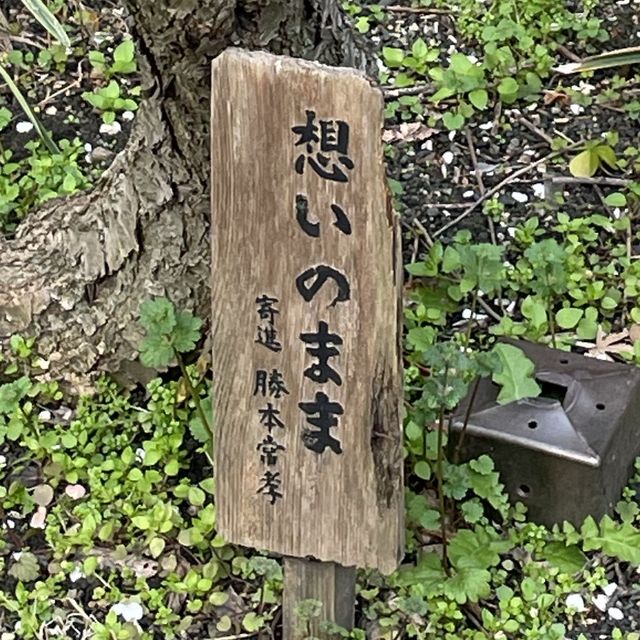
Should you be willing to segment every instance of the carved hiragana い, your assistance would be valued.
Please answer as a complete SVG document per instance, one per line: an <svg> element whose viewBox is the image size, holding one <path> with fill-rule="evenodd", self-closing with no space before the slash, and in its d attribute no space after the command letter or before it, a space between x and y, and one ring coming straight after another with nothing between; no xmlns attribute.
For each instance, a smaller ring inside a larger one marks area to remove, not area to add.
<svg viewBox="0 0 640 640"><path fill-rule="evenodd" d="M351 291L349 282L344 274L337 270L327 265L320 265L306 270L296 278L296 288L306 302L310 302L328 279L332 279L338 285L338 294L329 305L330 307L334 306L339 302L345 302L351 298ZM310 285L306 284L313 279Z"/></svg>
<svg viewBox="0 0 640 640"><path fill-rule="evenodd" d="M304 174L305 159L315 172L324 179L340 182L348 182L348 177L339 164L348 170L353 170L354 164L348 155L349 133L349 125L343 120L320 120L320 133L318 137L318 127L315 123L316 113L312 110L306 110L306 124L292 127L292 131L300 137L295 145L306 145L306 157L303 152L295 159L295 169L298 174ZM332 162L332 156L325 154L332 154L335 158ZM318 144L320 149L315 149Z"/></svg>
<svg viewBox="0 0 640 640"><path fill-rule="evenodd" d="M330 434L330 429L338 427L338 420L335 416L344 414L344 408L337 402L332 402L324 392L316 392L315 401L311 402L302 402L298 405L302 411L308 415L307 422L315 427L315 430L305 429L303 433L303 440L305 447L317 453L323 453L327 447L337 454L342 454L341 442Z"/></svg>
<svg viewBox="0 0 640 640"><path fill-rule="evenodd" d="M283 394L290 394L286 387L283 375L278 369L273 369L269 372L261 369L255 371L255 385L253 395L261 395L265 397L269 395L277 399L281 398Z"/></svg>
<svg viewBox="0 0 640 640"><path fill-rule="evenodd" d="M328 324L320 320L317 333L300 333L300 339L307 344L316 346L308 346L305 351L318 360L304 371L304 375L315 382L321 383L325 383L330 380L338 385L342 385L342 380L338 372L329 365L329 358L335 357L340 355L339 350L331 345L343 345L343 340L338 334L328 333Z"/></svg>
<svg viewBox="0 0 640 640"><path fill-rule="evenodd" d="M283 495L280 490L282 483L280 473L279 471L273 472L269 470L266 470L260 481L262 482L256 493L259 494L264 494L270 497L270 504L274 505L279 498L282 498Z"/></svg>
<svg viewBox="0 0 640 640"><path fill-rule="evenodd" d="M280 411L269 402L266 407L258 410L260 417L260 423L267 428L270 434L275 427L284 429L284 424L278 416L280 415Z"/></svg>
<svg viewBox="0 0 640 640"><path fill-rule="evenodd" d="M309 222L309 210L308 199L303 194L296 194L296 218L300 226L305 233L311 237L316 238L320 236L320 224L316 222ZM352 231L350 222L343 209L338 205L332 203L331 209L336 219L333 225L346 235L350 235Z"/></svg>
<svg viewBox="0 0 640 640"><path fill-rule="evenodd" d="M273 466L277 463L278 459L277 455L278 451L284 451L285 447L276 441L270 433L257 445L256 450L260 451L261 453L260 459L263 464L267 466Z"/></svg>

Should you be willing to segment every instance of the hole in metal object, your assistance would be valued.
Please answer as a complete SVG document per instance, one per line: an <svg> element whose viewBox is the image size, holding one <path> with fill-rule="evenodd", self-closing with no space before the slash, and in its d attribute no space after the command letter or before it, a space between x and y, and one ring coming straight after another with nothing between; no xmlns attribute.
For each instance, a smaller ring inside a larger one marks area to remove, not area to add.
<svg viewBox="0 0 640 640"><path fill-rule="evenodd" d="M530 429L536 429L538 425L537 421L535 420L530 420L527 425Z"/></svg>
<svg viewBox="0 0 640 640"><path fill-rule="evenodd" d="M540 397L556 400L563 404L567 393L567 387L562 385L535 378L541 388Z"/></svg>
<svg viewBox="0 0 640 640"><path fill-rule="evenodd" d="M525 498L529 497L530 492L531 490L529 486L525 484L521 484L518 488L517 490L517 494L521 497Z"/></svg>
<svg viewBox="0 0 640 640"><path fill-rule="evenodd" d="M558 361L562 364L568 364L569 362L570 361L566 358L562 358Z"/></svg>
<svg viewBox="0 0 640 640"><path fill-rule="evenodd" d="M601 403L597 403L595 408L601 411L606 409L605 404Z"/></svg>

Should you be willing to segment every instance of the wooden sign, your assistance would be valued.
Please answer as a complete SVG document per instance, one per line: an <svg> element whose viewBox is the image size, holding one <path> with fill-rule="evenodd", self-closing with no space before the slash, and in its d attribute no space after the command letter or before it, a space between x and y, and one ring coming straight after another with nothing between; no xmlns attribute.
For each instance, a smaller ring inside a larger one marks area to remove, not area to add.
<svg viewBox="0 0 640 640"><path fill-rule="evenodd" d="M401 429L400 268L396 221L387 197L381 137L383 103L380 93L358 72L295 59L231 49L213 62L212 143L212 298L217 528L229 541L286 555L394 571L403 553L403 459Z"/></svg>

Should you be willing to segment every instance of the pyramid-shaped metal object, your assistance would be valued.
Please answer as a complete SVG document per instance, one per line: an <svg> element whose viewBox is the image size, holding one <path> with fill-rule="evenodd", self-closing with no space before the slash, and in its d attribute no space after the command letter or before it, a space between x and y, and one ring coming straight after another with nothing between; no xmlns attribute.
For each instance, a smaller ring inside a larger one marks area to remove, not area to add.
<svg viewBox="0 0 640 640"><path fill-rule="evenodd" d="M635 459L640 453L640 367L604 361L521 341L508 340L510 344L521 348L535 364L535 376L542 389L541 396L501 405L497 403L499 387L487 379L481 379L471 411L461 449L461 460L467 460L487 453L493 458L511 499L527 505L530 520L547 525L567 521L579 525L588 514L598 518L612 510L633 472ZM454 416L449 437L450 452L455 449L461 433L471 394L469 394Z"/></svg>

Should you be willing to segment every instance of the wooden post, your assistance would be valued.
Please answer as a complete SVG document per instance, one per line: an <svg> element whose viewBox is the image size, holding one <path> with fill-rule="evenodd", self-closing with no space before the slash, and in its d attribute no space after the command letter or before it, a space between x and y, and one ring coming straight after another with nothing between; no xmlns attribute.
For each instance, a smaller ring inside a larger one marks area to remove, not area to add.
<svg viewBox="0 0 640 640"><path fill-rule="evenodd" d="M367 566L391 573L402 557L404 541L401 346L401 255L398 242L398 225L388 197L381 140L383 101L380 91L356 71L257 52L230 49L213 61L212 100L212 310L217 528L229 541L297 558L312 557L328 565L286 560L285 638L294 637L292 613L300 598L322 599L327 619L351 623L354 603L354 570L343 567Z"/></svg>
<svg viewBox="0 0 640 640"><path fill-rule="evenodd" d="M321 621L328 620L350 630L354 625L355 582L355 567L346 568L334 563L321 562L290 558L284 558L283 630L283 637L292 640L302 640L310 635L314 637L322 638L331 636L321 630ZM296 614L297 605L307 600L314 600L321 603L320 616L302 621Z"/></svg>

